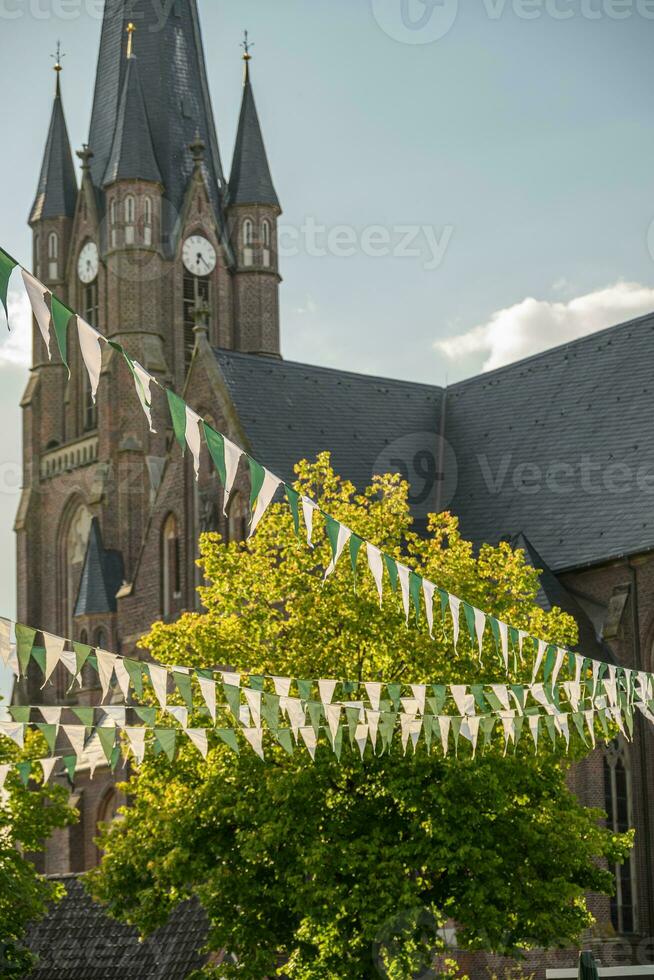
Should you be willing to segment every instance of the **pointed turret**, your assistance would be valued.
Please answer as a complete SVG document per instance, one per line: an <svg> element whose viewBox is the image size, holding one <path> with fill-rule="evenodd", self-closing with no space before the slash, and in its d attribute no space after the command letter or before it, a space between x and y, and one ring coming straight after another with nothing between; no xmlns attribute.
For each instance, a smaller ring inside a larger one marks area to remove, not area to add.
<svg viewBox="0 0 654 980"><path fill-rule="evenodd" d="M65 119L61 95L60 75L62 67L58 51L55 67L56 77L56 86L54 102L37 191L29 218L29 224L49 218L72 218L75 210L77 194L77 184L72 154Z"/></svg>
<svg viewBox="0 0 654 980"><path fill-rule="evenodd" d="M249 205L260 204L280 208L279 201L273 184L250 79L249 63L251 59L246 33L244 63L244 87L229 185L229 205Z"/></svg>
<svg viewBox="0 0 654 980"><path fill-rule="evenodd" d="M127 63L111 151L103 181L105 187L119 180L140 180L162 183L162 176L156 158L149 121L142 90L136 57L131 52Z"/></svg>

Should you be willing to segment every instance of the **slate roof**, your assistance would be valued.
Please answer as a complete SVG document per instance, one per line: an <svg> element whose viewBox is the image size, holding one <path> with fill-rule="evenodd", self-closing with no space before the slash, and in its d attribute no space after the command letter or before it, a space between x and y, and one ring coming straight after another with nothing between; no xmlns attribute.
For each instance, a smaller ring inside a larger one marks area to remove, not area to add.
<svg viewBox="0 0 654 980"><path fill-rule="evenodd" d="M187 902L176 909L165 926L140 943L137 931L110 918L101 906L91 900L77 876L66 875L52 880L63 883L67 893L60 903L55 904L45 919L29 928L26 944L39 958L39 965L28 976L28 980L142 980L182 980L206 962L206 957L198 952L206 941L207 923L203 910L196 901Z"/></svg>
<svg viewBox="0 0 654 980"><path fill-rule="evenodd" d="M278 198L273 184L249 75L246 62L246 74L229 185L229 204L265 204L280 207Z"/></svg>
<svg viewBox="0 0 654 980"><path fill-rule="evenodd" d="M118 552L104 548L99 522L97 518L93 518L91 525L85 558L74 612L75 616L106 612L115 612L117 608L116 594L123 582L124 574L122 555Z"/></svg>
<svg viewBox="0 0 654 980"><path fill-rule="evenodd" d="M47 218L66 216L73 217L77 198L77 181L63 108L59 79L57 75L57 86L37 190L28 221L32 222Z"/></svg>
<svg viewBox="0 0 654 980"><path fill-rule="evenodd" d="M152 137L139 76L137 58L133 56L128 59L119 107L111 152L103 181L104 187L120 179L138 179L161 183L161 175L153 147Z"/></svg>
<svg viewBox="0 0 654 980"><path fill-rule="evenodd" d="M172 3L160 4L147 0L117 0L105 6L88 143L94 155L91 161L91 177L96 188L103 185L112 150L127 67L125 27L132 20L137 28L133 36L134 53L138 59L140 81L151 132L154 153L165 189L165 197L173 207L164 209L165 226L164 234L171 232L182 205L184 194L193 170L193 161L188 148L198 134L207 147L204 166L214 210L220 217L221 191L224 179L207 79L196 0L176 0Z"/></svg>
<svg viewBox="0 0 654 980"><path fill-rule="evenodd" d="M294 461L331 449L336 470L362 488L380 469L406 471L417 453L432 451L443 421L446 442L441 507L458 515L463 535L478 545L523 533L548 570L556 574L654 548L654 320L654 313L604 330L521 361L453 385L445 392L440 388L216 350L215 354L255 455L286 480L291 476Z"/></svg>

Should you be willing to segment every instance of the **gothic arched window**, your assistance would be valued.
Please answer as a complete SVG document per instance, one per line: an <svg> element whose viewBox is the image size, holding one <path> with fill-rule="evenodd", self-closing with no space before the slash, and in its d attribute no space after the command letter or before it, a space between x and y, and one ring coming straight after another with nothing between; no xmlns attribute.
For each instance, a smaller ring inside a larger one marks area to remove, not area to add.
<svg viewBox="0 0 654 980"><path fill-rule="evenodd" d="M48 234L48 257L49 263L48 265L49 279L58 279L58 264L59 238L57 233L53 231Z"/></svg>
<svg viewBox="0 0 654 980"><path fill-rule="evenodd" d="M117 232L116 228L117 220L117 203L115 198L112 198L110 205L110 215L111 237L111 246L116 248L117 240Z"/></svg>
<svg viewBox="0 0 654 980"><path fill-rule="evenodd" d="M41 271L40 244L40 236L37 231L34 236L34 268L36 277L40 279Z"/></svg>
<svg viewBox="0 0 654 980"><path fill-rule="evenodd" d="M135 198L132 194L126 196L124 203L125 238L125 244L133 244L134 242L135 205Z"/></svg>
<svg viewBox="0 0 654 980"><path fill-rule="evenodd" d="M143 217L144 227L143 232L144 244L149 246L152 242L152 217L153 213L152 198L149 196L145 196L143 204Z"/></svg>
<svg viewBox="0 0 654 980"><path fill-rule="evenodd" d="M174 514L169 514L163 525L162 532L162 564L161 568L162 606L163 617L168 618L172 616L178 605L181 597L181 565L179 532L177 520Z"/></svg>
<svg viewBox="0 0 654 980"><path fill-rule="evenodd" d="M264 266L269 266L271 263L271 225L269 220L264 219L261 226L263 250L263 255L262 257Z"/></svg>
<svg viewBox="0 0 654 980"><path fill-rule="evenodd" d="M622 833L633 827L632 784L628 753L622 739L616 739L607 746L603 760L605 807L607 814L607 826L617 833ZM630 934L636 931L636 890L634 861L632 853L623 864L617 864L611 869L615 875L616 887L615 893L611 898L611 922L617 933Z"/></svg>
<svg viewBox="0 0 654 980"><path fill-rule="evenodd" d="M243 247L243 263L246 267L252 265L253 261L254 227L253 221L249 218L246 218L243 223L242 233Z"/></svg>

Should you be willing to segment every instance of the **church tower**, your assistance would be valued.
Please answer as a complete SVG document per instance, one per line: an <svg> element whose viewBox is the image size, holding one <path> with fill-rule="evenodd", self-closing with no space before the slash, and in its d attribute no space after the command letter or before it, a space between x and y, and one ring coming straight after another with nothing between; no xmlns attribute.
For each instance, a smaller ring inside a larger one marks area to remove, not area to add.
<svg viewBox="0 0 654 980"><path fill-rule="evenodd" d="M63 111L60 56L56 62L56 92L37 191L29 220L33 233L35 273L54 293L107 337L114 339L160 381L182 394L196 343L196 326L201 319L211 347L280 357L276 221L281 209L272 182L249 77L247 42L245 87L230 183L225 180L210 98L196 0L176 0L161 6L148 0L120 0L105 5L88 141L77 154L82 167L79 190ZM193 568L197 525L191 511L197 490L184 460L179 474L179 499L186 502L174 522L167 522L161 554L143 570L144 541L153 531L154 504L171 457L172 432L159 412L152 431L136 398L130 372L113 348L106 349L95 403L76 341L68 342L70 377L56 350L49 353L35 328L32 370L23 399L24 465L23 489L16 521L18 560L18 620L91 645L129 654L156 615L168 618L196 605L195 582L190 572L178 588L171 561ZM67 840L48 851L47 871L79 870L93 863L98 794L113 792L111 775L98 772L85 791L78 828L60 832ZM17 697L24 701L62 703L70 680L62 667L42 692L38 676L18 689ZM121 620L121 604L137 574L149 597L148 614L137 622ZM89 686L76 696L87 704L98 700L99 691ZM172 583L169 597L160 582L163 578Z"/></svg>

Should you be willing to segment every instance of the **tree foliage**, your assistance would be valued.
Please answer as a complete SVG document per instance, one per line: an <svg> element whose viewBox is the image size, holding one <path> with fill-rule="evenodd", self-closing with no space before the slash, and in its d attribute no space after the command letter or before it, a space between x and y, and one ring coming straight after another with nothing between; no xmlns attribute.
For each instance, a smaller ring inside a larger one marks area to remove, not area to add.
<svg viewBox="0 0 654 980"><path fill-rule="evenodd" d="M210 919L210 948L233 954L205 975L261 979L280 967L292 978L407 978L429 962L440 942L438 929L448 920L456 922L458 945L514 953L520 948L571 943L591 921L583 893L609 891L613 882L601 859L619 860L627 853L630 839L609 834L601 824L601 813L583 808L565 785L569 765L587 749L576 746L568 757L543 739L538 755L527 736L504 758L502 738L494 736L490 748L473 759L462 743L457 758L437 750L373 755L368 747L364 761L346 743L339 763L327 745L319 747L314 764L303 749L288 757L277 744L266 744L266 763L245 746L238 757L223 746L212 750L206 763L186 744L172 766L161 756L147 760L127 786L131 801L124 820L105 832L103 865L89 876L90 889L117 916L148 932L163 923L174 905L191 895L198 895ZM505 669L489 644L482 667L469 639L462 635L455 654L448 627L436 626L431 640L424 623L405 625L399 598L385 599L382 609L361 552L355 592L346 553L331 578L322 582L331 551L321 529L314 530L315 549L296 539L287 506L273 505L250 542L225 546L215 533L202 536L203 612L187 614L173 624L156 623L143 643L160 662L307 677L340 677L421 682L506 682ZM575 642L575 623L558 609L547 613L535 605L537 574L510 545L484 546L477 557L450 514L431 516L425 538L413 531L405 483L391 475L377 477L361 495L334 474L327 453L312 464L298 464L296 489L313 497L329 513L440 585L516 626L559 644ZM529 681L531 664L516 662L510 680Z"/></svg>
<svg viewBox="0 0 654 980"><path fill-rule="evenodd" d="M24 855L42 850L45 842L54 829L62 827L76 819L74 812L67 804L68 794L63 787L50 785L40 786L32 780L26 787L17 769L12 768L0 793L0 977L23 976L32 962L32 956L22 943L28 924L42 917L46 912L49 904L62 896L63 890L36 873L34 864ZM45 756L49 752L41 736L34 734L27 737L24 752L5 739L0 739L0 764L19 762Z"/></svg>

